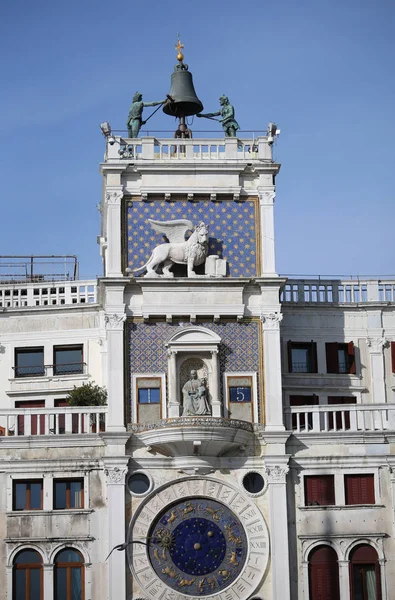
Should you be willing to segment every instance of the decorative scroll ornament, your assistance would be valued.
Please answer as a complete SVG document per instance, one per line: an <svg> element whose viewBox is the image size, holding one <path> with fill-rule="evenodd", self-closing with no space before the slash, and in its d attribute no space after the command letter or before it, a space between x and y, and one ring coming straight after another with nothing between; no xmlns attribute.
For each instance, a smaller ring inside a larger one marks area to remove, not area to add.
<svg viewBox="0 0 395 600"><path fill-rule="evenodd" d="M123 191L121 190L115 190L111 191L107 191L106 194L106 200L108 204L118 204L121 200L123 196Z"/></svg>
<svg viewBox="0 0 395 600"><path fill-rule="evenodd" d="M282 320L283 320L283 314L279 312L272 312L270 313L261 315L261 319L265 329L278 329Z"/></svg>
<svg viewBox="0 0 395 600"><path fill-rule="evenodd" d="M123 323L124 323L126 319L126 315L122 313L122 315L114 313L115 314L107 315L105 317L106 328L110 330L123 330Z"/></svg>
<svg viewBox="0 0 395 600"><path fill-rule="evenodd" d="M107 476L109 485L110 484L117 484L124 483L125 477L127 472L126 468L117 467L114 467L110 468L106 468L105 471L105 475Z"/></svg>
<svg viewBox="0 0 395 600"><path fill-rule="evenodd" d="M269 484L286 484L286 476L289 471L289 467L286 465L274 465L272 466L266 466L265 470L268 476L268 480Z"/></svg>
<svg viewBox="0 0 395 600"><path fill-rule="evenodd" d="M387 339L383 337L379 337L375 338L368 337L367 339L367 343L369 347L373 353L381 353L384 348L388 346L388 341Z"/></svg>

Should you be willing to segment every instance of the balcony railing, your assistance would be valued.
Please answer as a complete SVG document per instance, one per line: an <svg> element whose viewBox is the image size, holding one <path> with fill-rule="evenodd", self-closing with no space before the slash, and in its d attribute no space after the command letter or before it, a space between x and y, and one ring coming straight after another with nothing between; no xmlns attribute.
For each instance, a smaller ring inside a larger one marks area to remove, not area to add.
<svg viewBox="0 0 395 600"><path fill-rule="evenodd" d="M325 279L297 279L299 280L288 279L281 295L281 301L285 303L307 303L311 304L328 303L341 303L345 304L356 303L381 302L391 303L395 302L395 280L349 280L341 279L337 280Z"/></svg>
<svg viewBox="0 0 395 600"><path fill-rule="evenodd" d="M355 432L386 431L395 429L395 404L351 404L349 405L324 405L289 407L285 409L285 425L288 430L292 430L296 433L307 433L311 434L323 432Z"/></svg>
<svg viewBox="0 0 395 600"><path fill-rule="evenodd" d="M91 304L97 302L97 288L95 280L85 280L83 281L61 281L42 284L32 283L22 283L6 285L0 285L0 308L20 308L38 306L50 306Z"/></svg>
<svg viewBox="0 0 395 600"><path fill-rule="evenodd" d="M108 144L106 159L110 161L129 160L159 160L163 161L186 160L209 160L216 161L224 159L230 159L251 160L255 159L272 161L272 148L267 137L261 136L254 139L251 135L250 139L231 138L209 139L211 138L193 139L159 139L155 137L148 137L136 139L126 139L115 136L113 144Z"/></svg>
<svg viewBox="0 0 395 600"><path fill-rule="evenodd" d="M84 362L82 363L56 364L52 365L43 365L21 366L13 367L15 378L37 377L67 375L82 374L86 374L87 370L87 366Z"/></svg>
<svg viewBox="0 0 395 600"><path fill-rule="evenodd" d="M15 436L48 435L77 434L85 434L102 432L106 430L107 407L103 406L98 407L70 407L48 408L32 408L28 409L12 408L0 410L0 435L7 437Z"/></svg>

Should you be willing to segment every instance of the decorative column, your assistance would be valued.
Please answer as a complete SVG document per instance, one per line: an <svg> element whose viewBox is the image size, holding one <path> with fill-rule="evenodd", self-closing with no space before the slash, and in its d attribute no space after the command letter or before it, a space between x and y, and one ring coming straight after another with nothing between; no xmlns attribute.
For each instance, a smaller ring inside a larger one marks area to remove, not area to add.
<svg viewBox="0 0 395 600"><path fill-rule="evenodd" d="M271 312L260 316L263 324L263 346L264 368L265 394L265 431L284 431L282 393L281 366L280 324L284 316L279 312Z"/></svg>
<svg viewBox="0 0 395 600"><path fill-rule="evenodd" d="M265 457L265 467L268 478L270 522L271 548L272 580L272 599L290 600L289 542L288 537L287 501L286 494L286 476L289 471L288 462L288 456L273 457Z"/></svg>
<svg viewBox="0 0 395 600"><path fill-rule="evenodd" d="M342 600L350 600L350 593L349 570L349 561L345 560L338 560L339 574L339 580L340 596Z"/></svg>
<svg viewBox="0 0 395 600"><path fill-rule="evenodd" d="M105 277L122 277L121 264L121 202L123 195L123 186L107 186L105 197L106 202L107 226L107 245L106 254Z"/></svg>
<svg viewBox="0 0 395 600"><path fill-rule="evenodd" d="M169 394L168 411L168 418L180 417L180 404L177 392L177 374L176 361L177 351L170 348L167 352L169 358L168 361L168 390Z"/></svg>
<svg viewBox="0 0 395 600"><path fill-rule="evenodd" d="M126 537L125 530L126 526L125 515L125 476L127 472L127 467L128 457L121 457L116 459L104 459L105 471L107 478L108 520L109 533L108 538L108 547L105 551L105 555L108 555L114 547L125 542ZM108 591L108 599L118 599L126 598L126 561L125 552L121 552L113 551L108 559L109 568Z"/></svg>
<svg viewBox="0 0 395 600"><path fill-rule="evenodd" d="M124 418L124 353L123 349L124 339L124 323L127 315L114 313L105 315L105 320L107 335L108 376L107 380L108 396L108 414L106 426L106 431L125 431Z"/></svg>
<svg viewBox="0 0 395 600"><path fill-rule="evenodd" d="M218 417L222 416L221 411L221 404L219 392L219 379L218 356L218 349L210 351L212 358L211 360L212 372L211 388L210 391L212 399L212 417Z"/></svg>
<svg viewBox="0 0 395 600"><path fill-rule="evenodd" d="M386 402L385 374L383 349L388 345L388 341L382 336L376 337L368 337L367 340L370 356L371 389L373 403L378 404L382 404Z"/></svg>
<svg viewBox="0 0 395 600"><path fill-rule="evenodd" d="M275 193L274 189L271 189L263 191L259 190L260 217L261 225L261 276L277 276L275 265L275 251L274 228L274 205Z"/></svg>

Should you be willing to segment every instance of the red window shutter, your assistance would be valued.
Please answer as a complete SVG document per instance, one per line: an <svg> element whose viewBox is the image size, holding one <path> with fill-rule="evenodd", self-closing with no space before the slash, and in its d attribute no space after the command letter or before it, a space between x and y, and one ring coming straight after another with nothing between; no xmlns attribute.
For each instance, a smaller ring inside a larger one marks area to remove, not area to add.
<svg viewBox="0 0 395 600"><path fill-rule="evenodd" d="M319 372L318 371L317 354L317 345L315 342L311 341L311 351L312 371L310 372L315 373Z"/></svg>
<svg viewBox="0 0 395 600"><path fill-rule="evenodd" d="M374 475L368 474L370 475L356 475L346 476L346 505L361 504L375 504L374 485Z"/></svg>
<svg viewBox="0 0 395 600"><path fill-rule="evenodd" d="M319 475L317 476L307 476L305 479L305 504L309 506L314 505L326 506L335 504L334 497L334 479L333 475Z"/></svg>
<svg viewBox="0 0 395 600"><path fill-rule="evenodd" d="M338 351L338 342L332 342L330 343L326 343L326 353L327 373L333 373L335 374L339 372Z"/></svg>
<svg viewBox="0 0 395 600"><path fill-rule="evenodd" d="M290 341L289 340L287 344L288 358L288 372L292 373L292 342Z"/></svg>
<svg viewBox="0 0 395 600"><path fill-rule="evenodd" d="M375 504L374 487L374 476L372 475L360 476L360 490L361 504Z"/></svg>
<svg viewBox="0 0 395 600"><path fill-rule="evenodd" d="M391 349L392 367L392 373L394 373L395 375L395 342L391 342Z"/></svg>
<svg viewBox="0 0 395 600"><path fill-rule="evenodd" d="M310 558L309 573L310 600L339 600L340 596L339 585L339 578L337 556L334 550L329 547L322 547L313 552Z"/></svg>
<svg viewBox="0 0 395 600"><path fill-rule="evenodd" d="M351 374L355 374L356 372L355 357L355 352L354 345L353 341L352 341L348 343L348 359L349 373Z"/></svg>

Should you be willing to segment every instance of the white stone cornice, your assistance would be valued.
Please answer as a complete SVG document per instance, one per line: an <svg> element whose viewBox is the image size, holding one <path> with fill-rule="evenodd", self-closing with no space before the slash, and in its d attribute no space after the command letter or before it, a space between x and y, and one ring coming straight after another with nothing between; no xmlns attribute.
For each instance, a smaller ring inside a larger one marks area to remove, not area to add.
<svg viewBox="0 0 395 600"><path fill-rule="evenodd" d="M263 324L263 328L266 330L277 330L280 328L280 324L283 319L283 314L280 312L272 312L265 314L261 314L261 319Z"/></svg>
<svg viewBox="0 0 395 600"><path fill-rule="evenodd" d="M114 313L112 314L107 314L105 315L105 319L106 329L109 330L123 330L123 325L126 320L126 314L118 314Z"/></svg>

